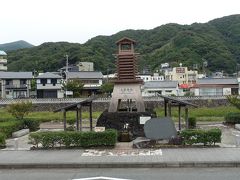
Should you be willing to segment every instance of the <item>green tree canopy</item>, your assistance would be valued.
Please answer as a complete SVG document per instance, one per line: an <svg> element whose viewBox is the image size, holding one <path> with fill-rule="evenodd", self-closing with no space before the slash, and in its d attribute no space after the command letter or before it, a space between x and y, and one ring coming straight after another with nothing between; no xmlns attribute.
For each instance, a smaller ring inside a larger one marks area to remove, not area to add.
<svg viewBox="0 0 240 180"><path fill-rule="evenodd" d="M112 93L114 85L113 83L108 82L103 84L102 84L101 88L101 92L109 95Z"/></svg>
<svg viewBox="0 0 240 180"><path fill-rule="evenodd" d="M68 91L72 91L73 93L73 97L80 97L80 95L84 85L85 84L81 83L83 82L77 79L73 79L75 80L70 80L65 84L64 85L64 89Z"/></svg>

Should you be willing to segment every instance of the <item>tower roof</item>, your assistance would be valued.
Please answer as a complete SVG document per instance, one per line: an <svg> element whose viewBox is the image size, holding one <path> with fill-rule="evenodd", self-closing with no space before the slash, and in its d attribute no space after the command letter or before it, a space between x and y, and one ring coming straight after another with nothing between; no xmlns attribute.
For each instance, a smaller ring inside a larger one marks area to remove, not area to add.
<svg viewBox="0 0 240 180"><path fill-rule="evenodd" d="M116 42L117 45L121 43L122 42L133 42L131 43L136 44L136 41L132 39L125 37L122 38Z"/></svg>

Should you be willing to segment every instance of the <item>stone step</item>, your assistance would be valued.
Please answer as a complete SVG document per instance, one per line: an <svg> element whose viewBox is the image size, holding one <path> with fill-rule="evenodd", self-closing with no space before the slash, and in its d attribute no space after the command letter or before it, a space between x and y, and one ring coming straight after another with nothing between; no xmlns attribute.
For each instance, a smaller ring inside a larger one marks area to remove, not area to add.
<svg viewBox="0 0 240 180"><path fill-rule="evenodd" d="M240 124L235 124L235 129L240 130Z"/></svg>
<svg viewBox="0 0 240 180"><path fill-rule="evenodd" d="M29 133L29 129L22 129L18 131L12 133L12 137L15 138L17 138L25 135Z"/></svg>

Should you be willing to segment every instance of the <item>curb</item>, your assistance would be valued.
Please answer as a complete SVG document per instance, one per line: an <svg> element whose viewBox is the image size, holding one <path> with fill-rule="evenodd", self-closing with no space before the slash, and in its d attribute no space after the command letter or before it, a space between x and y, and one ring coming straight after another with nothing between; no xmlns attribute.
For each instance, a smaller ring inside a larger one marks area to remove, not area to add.
<svg viewBox="0 0 240 180"><path fill-rule="evenodd" d="M37 163L32 164L30 163L24 163L10 164L12 163L6 164L0 164L0 169L53 169L60 168L58 169L81 168L210 168L215 168L236 167L240 167L240 162L162 162L158 163L90 163L81 164L79 163L55 163L51 164Z"/></svg>

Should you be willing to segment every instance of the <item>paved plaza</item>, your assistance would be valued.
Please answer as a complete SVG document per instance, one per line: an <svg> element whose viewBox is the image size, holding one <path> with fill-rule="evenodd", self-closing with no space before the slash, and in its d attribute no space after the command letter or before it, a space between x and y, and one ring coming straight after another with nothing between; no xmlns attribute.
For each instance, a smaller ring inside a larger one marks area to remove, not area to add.
<svg viewBox="0 0 240 180"><path fill-rule="evenodd" d="M240 167L240 158L239 135L239 131L231 127L225 126L219 123L220 124L200 124L204 128L218 127L222 129L222 143L216 145L220 147L196 148L171 148L149 149L132 149L132 142L126 143L118 143L113 149L73 149L69 150L65 149L59 150L30 150L31 144L28 143L28 135L26 135L16 139L7 139L7 148L0 150L0 168L64 168L83 167L87 168L98 167L96 168L105 167L118 167L122 168L127 167ZM54 130L61 129L61 124L57 126L55 123Z"/></svg>

